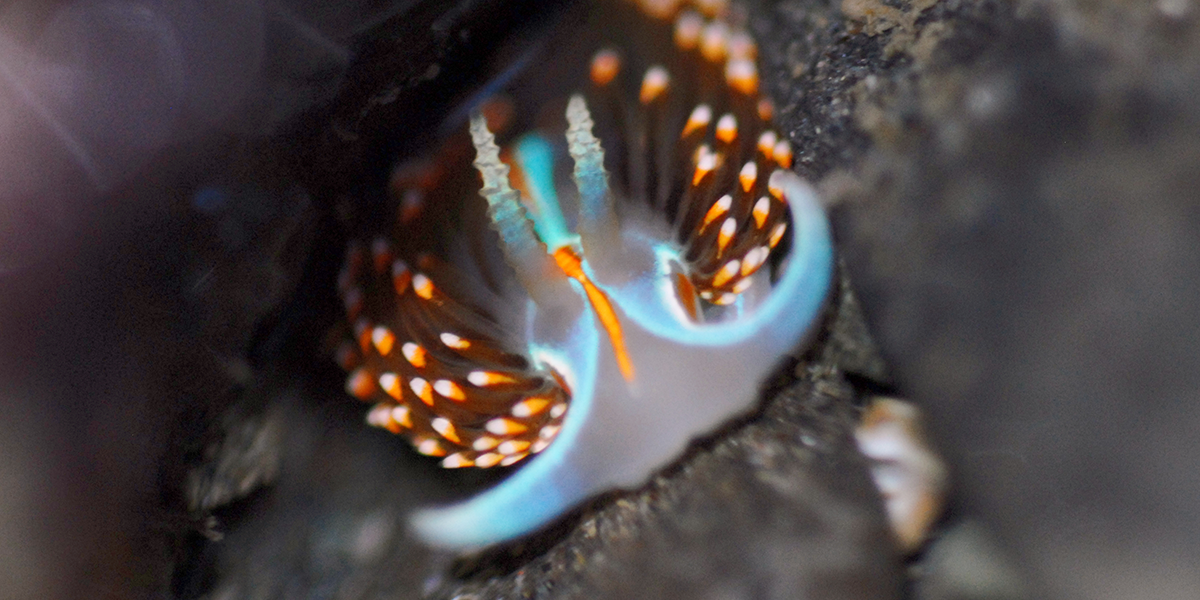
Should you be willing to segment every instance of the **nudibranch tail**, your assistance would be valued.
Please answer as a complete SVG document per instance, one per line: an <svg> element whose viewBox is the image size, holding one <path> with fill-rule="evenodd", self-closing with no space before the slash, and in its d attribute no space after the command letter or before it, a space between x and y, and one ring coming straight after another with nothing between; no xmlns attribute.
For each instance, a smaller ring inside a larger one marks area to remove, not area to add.
<svg viewBox="0 0 1200 600"><path fill-rule="evenodd" d="M667 52L647 55L603 46L592 54L583 89L565 103L565 129L502 132L500 144L482 114L472 114L469 131L477 176L466 178L415 177L403 186L397 229L391 237L351 246L339 284L353 336L340 353L350 394L373 403L369 423L408 436L418 452L441 457L445 467L523 466L493 488L459 504L417 512L411 524L429 544L456 548L488 545L530 533L604 489L635 486L682 452L691 439L754 407L759 382L809 333L825 302L833 272L832 242L826 216L812 188L791 172L791 147L771 128L772 106L759 93L753 40L726 16L728 3L643 0L631 38L655 31ZM425 251L427 233L450 220L425 215L439 207L460 212L462 232L438 245L449 265ZM459 163L438 166L436 173L464 171L466 155ZM466 202L476 190L486 202Z"/></svg>

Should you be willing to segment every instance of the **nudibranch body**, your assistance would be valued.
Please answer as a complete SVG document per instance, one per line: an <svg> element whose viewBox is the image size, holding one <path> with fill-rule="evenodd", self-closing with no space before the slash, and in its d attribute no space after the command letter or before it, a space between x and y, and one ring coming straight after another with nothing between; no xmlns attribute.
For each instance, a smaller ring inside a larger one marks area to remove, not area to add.
<svg viewBox="0 0 1200 600"><path fill-rule="evenodd" d="M603 46L592 55L582 93L571 95L557 136L542 129L514 135L501 147L482 113L473 114L469 127L477 176L471 184L445 176L461 164L427 169L401 186L395 233L351 245L339 284L354 338L339 353L350 394L374 404L367 422L408 436L419 453L440 457L444 467L523 466L495 487L457 505L420 511L411 524L430 543L449 547L476 547L511 539L541 528L592 495L613 488L635 486L682 453L689 441L753 407L761 380L809 331L824 303L832 273L832 246L826 218L812 188L791 172L791 147L770 129L771 105L759 96L753 41L724 16L729 6L709 0L690 7L647 1L638 6L667 39L671 54L634 70L638 54ZM456 236L439 234L438 224L452 223Z"/></svg>

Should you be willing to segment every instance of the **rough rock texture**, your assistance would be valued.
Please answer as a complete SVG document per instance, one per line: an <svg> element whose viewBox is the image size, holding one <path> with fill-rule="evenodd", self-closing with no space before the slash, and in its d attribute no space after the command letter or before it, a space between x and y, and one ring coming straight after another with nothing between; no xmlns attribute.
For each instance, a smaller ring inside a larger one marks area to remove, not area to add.
<svg viewBox="0 0 1200 600"><path fill-rule="evenodd" d="M844 192L838 218L845 257L898 385L927 407L935 430L957 471L963 507L980 518L1029 573L1037 596L1069 598L1184 598L1200 594L1200 525L1196 393L1200 379L1194 348L1198 331L1197 191L1200 187L1200 147L1196 139L1198 85L1196 7L1189 3L1029 3L1017 4L1018 20L991 20L992 40L966 65L936 47L922 60L913 46L913 77L865 89L856 109L857 123L872 138L872 152L850 177L863 189Z"/></svg>

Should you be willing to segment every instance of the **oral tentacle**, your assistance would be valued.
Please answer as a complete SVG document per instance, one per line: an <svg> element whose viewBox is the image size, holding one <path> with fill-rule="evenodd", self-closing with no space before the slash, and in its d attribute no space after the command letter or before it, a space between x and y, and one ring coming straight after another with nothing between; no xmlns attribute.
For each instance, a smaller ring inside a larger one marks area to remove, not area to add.
<svg viewBox="0 0 1200 600"><path fill-rule="evenodd" d="M520 194L511 187L509 180L510 167L500 160L500 150L481 113L471 115L470 132L477 154L474 164L484 180L479 193L486 199L492 228L499 234L503 253L524 288L536 302L549 301L555 296L563 294L566 279L547 252L546 244L537 236L532 221L520 201Z"/></svg>
<svg viewBox="0 0 1200 600"><path fill-rule="evenodd" d="M585 255L598 257L602 260L619 260L619 256L605 256L620 248L621 241L619 225L609 184L608 175L604 168L604 150L592 131L594 123L583 96L575 95L569 100L566 115L568 126L566 135L569 153L574 162L573 176L580 195L580 208L578 228Z"/></svg>

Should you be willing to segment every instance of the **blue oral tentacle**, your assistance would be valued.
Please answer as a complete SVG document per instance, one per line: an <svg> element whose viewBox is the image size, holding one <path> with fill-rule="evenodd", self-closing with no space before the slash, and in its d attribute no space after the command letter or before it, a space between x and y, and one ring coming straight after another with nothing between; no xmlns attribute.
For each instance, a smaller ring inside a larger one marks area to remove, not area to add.
<svg viewBox="0 0 1200 600"><path fill-rule="evenodd" d="M516 144L514 157L524 175L534 208L532 218L535 231L551 253L560 248L574 243L577 239L568 229L561 207L553 179L554 163L553 149L545 138L538 134L530 134L521 138Z"/></svg>

